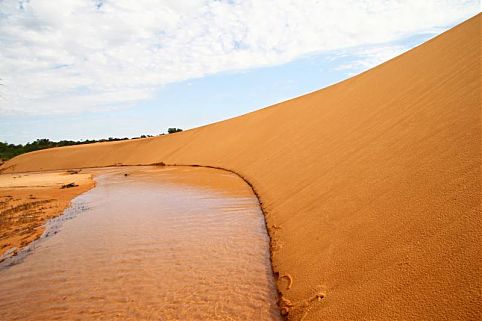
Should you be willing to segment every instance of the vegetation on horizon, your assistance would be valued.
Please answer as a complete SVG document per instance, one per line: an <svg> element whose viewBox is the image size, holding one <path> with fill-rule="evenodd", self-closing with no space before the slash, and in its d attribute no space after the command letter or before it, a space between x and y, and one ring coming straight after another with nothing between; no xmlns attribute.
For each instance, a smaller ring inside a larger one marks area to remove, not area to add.
<svg viewBox="0 0 482 321"><path fill-rule="evenodd" d="M168 134L172 134L177 132L181 132L183 130L179 128L168 128Z"/></svg>
<svg viewBox="0 0 482 321"><path fill-rule="evenodd" d="M75 141L71 140L51 141L48 139L38 139L32 142L29 142L24 145L22 144L10 144L6 142L0 142L0 164L4 161L8 160L12 158L21 154L44 149L67 146L87 144L102 142L120 141L124 140L144 138L153 137L152 135L141 135L140 137L128 138L127 137L121 138L116 138L110 137L107 139L92 140L86 139L88 140ZM169 134L182 131L182 129L176 128L169 128L168 131ZM164 135L163 133L158 136Z"/></svg>

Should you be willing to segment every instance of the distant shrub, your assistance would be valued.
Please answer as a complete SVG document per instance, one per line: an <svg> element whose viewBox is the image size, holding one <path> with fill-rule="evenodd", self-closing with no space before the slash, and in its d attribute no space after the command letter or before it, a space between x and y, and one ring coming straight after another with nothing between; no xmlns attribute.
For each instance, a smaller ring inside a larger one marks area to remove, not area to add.
<svg viewBox="0 0 482 321"><path fill-rule="evenodd" d="M183 130L179 128L168 128L168 133L171 134L178 132L180 132Z"/></svg>

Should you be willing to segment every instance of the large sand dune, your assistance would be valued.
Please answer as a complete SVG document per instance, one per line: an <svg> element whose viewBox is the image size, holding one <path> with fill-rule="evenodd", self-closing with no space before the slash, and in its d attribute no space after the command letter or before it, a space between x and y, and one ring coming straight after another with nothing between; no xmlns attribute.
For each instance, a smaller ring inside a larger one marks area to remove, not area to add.
<svg viewBox="0 0 482 321"><path fill-rule="evenodd" d="M15 172L127 164L196 164L222 167L239 173L253 184L262 201L272 242L273 269L281 276L288 274L292 279L292 287L287 289L288 277L279 278L278 285L292 320L453 320L480 320L480 203L481 125L480 78L481 14L415 49L360 75L316 92L236 118L176 134L147 139L51 149L19 156L3 165L4 172ZM326 295L322 300L315 296L320 293ZM234 276L232 282L243 282Z"/></svg>

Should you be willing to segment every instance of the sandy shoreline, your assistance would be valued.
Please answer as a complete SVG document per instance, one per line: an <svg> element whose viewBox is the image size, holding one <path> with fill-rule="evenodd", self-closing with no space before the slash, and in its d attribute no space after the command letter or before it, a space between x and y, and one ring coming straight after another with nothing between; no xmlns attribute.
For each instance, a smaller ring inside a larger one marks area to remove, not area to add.
<svg viewBox="0 0 482 321"><path fill-rule="evenodd" d="M22 248L40 237L44 231L46 222L52 218L61 215L69 205L72 199L93 187L94 183L90 174L61 171L44 173L0 174L0 257L7 252L12 255ZM62 186L70 183L75 183L76 187L68 188L62 188Z"/></svg>
<svg viewBox="0 0 482 321"><path fill-rule="evenodd" d="M0 174L0 195L5 195L0 197L0 218L8 217L9 225L2 226L2 238L0 238L0 256L9 251L14 255L23 248L39 238L44 231L46 222L50 219L61 215L75 197L95 187L94 176L110 171L125 171L128 176L132 170L142 171L152 169L155 165L119 165L106 167L93 167L77 169L63 170L34 171L11 174ZM272 259L273 252L278 250L278 243L272 238L279 229L276 225L267 224L266 210L260 196L251 182L235 171L215 166L206 166L194 164L178 165L164 164L158 168L203 168L230 173L240 178L249 188L258 201L259 206L264 217L264 221L270 242L269 243L271 268L273 268ZM189 179L184 183L217 190L228 193L230 192L230 185L213 185L208 176L203 181ZM277 287L289 289L292 285L293 280L290 274L280 275L278 271L273 273ZM278 291L279 298L278 303L282 315L286 316L290 309L294 307L293 303L282 295L282 292ZM308 304L314 301L320 301L326 295L322 292L318 292L307 300ZM79 186L72 188L61 188L63 184L74 183ZM17 223L25 217L33 217L24 224ZM176 180L176 184L182 184L182 181Z"/></svg>

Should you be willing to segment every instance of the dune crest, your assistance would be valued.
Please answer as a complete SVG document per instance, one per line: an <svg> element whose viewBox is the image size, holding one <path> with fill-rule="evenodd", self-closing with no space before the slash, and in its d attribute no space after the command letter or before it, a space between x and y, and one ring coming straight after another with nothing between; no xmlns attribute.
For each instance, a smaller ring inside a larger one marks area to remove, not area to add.
<svg viewBox="0 0 482 321"><path fill-rule="evenodd" d="M480 78L481 14L393 60L357 76L319 91L232 119L172 135L138 140L50 149L16 157L2 166L3 172L11 172L103 166L118 164L132 165L157 163L214 166L232 170L246 178L255 188L262 201L271 238L273 270L279 274L278 287L282 294L281 304L290 320L474 320L480 319L480 193L481 129Z"/></svg>

